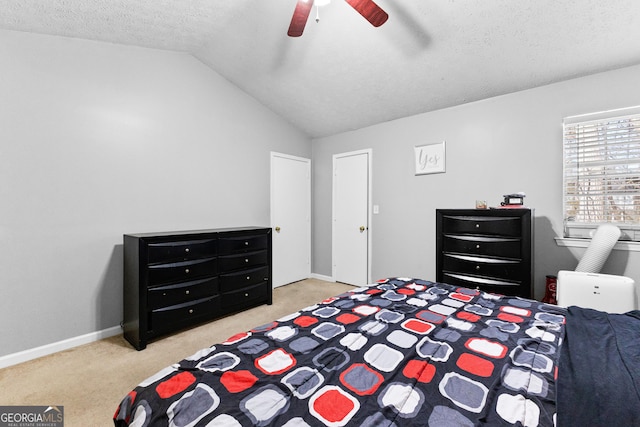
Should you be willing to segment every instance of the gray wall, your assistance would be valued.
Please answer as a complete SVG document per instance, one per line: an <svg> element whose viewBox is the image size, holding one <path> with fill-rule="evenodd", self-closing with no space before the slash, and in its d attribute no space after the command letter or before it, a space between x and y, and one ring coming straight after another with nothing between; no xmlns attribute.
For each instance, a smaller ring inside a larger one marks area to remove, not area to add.
<svg viewBox="0 0 640 427"><path fill-rule="evenodd" d="M0 31L0 292L0 356L117 326L122 320L122 233L250 225L269 225L269 184L270 150L306 157L311 156L311 141L286 122L189 55L103 43L5 31Z"/></svg>
<svg viewBox="0 0 640 427"><path fill-rule="evenodd" d="M373 204L380 205L380 213L374 216L371 228L373 242L372 279L398 275L435 279L435 209L440 208L474 208L476 199L486 200L490 206L498 206L503 194L521 191L526 193L526 204L535 209L535 284L537 297L543 296L546 274L554 274L560 269L573 269L585 249L558 247L553 239L562 232L562 119L567 116L618 108L640 105L640 65L568 81L446 109L405 118L342 134L313 141L314 194L313 241L314 261L312 271L331 277L331 181L332 155L370 147L373 152ZM414 176L414 146L440 142L446 140L446 174ZM602 272L614 274L626 274L640 282L639 253L615 250Z"/></svg>

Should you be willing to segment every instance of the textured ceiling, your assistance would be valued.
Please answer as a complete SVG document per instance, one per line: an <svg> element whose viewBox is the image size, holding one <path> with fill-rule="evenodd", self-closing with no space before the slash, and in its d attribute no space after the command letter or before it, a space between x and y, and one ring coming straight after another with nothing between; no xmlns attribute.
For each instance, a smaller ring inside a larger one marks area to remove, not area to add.
<svg viewBox="0 0 640 427"><path fill-rule="evenodd" d="M320 9L320 23L315 22L315 7L302 37L292 38L285 35L297 0L0 0L0 29L23 31L188 52L312 137L322 137L382 122L593 73L640 63L640 0L377 0L378 4L389 13L389 21L375 29L342 0L333 0L330 5Z"/></svg>

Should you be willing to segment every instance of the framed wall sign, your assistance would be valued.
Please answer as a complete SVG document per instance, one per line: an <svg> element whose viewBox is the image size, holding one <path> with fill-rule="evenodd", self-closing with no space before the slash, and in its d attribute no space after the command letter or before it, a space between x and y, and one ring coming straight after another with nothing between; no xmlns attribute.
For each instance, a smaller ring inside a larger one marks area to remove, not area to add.
<svg viewBox="0 0 640 427"><path fill-rule="evenodd" d="M415 174L420 175L437 173L441 173L445 172L446 160L445 140L440 143L418 146L414 146L415 156Z"/></svg>

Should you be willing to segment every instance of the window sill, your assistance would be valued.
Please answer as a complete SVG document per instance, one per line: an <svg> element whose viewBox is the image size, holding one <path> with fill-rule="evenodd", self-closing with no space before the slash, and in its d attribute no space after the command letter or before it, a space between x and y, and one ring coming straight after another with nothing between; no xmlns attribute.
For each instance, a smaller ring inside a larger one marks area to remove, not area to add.
<svg viewBox="0 0 640 427"><path fill-rule="evenodd" d="M557 246L566 247L588 247L592 239L571 238L555 237L555 239ZM616 250L636 251L640 252L640 242L624 241L620 241L616 243L613 249Z"/></svg>

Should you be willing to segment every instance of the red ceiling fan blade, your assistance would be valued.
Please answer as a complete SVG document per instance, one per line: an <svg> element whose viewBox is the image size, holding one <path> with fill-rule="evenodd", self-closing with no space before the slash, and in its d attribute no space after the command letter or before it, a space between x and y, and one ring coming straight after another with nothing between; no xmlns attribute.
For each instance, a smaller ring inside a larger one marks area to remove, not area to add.
<svg viewBox="0 0 640 427"><path fill-rule="evenodd" d="M311 10L314 2L314 0L298 0L294 12L288 31L288 36L293 37L297 37L301 36L303 32Z"/></svg>
<svg viewBox="0 0 640 427"><path fill-rule="evenodd" d="M388 18L388 14L375 3L371 0L345 0L350 5L360 14L371 23L374 27L378 27L385 23Z"/></svg>

